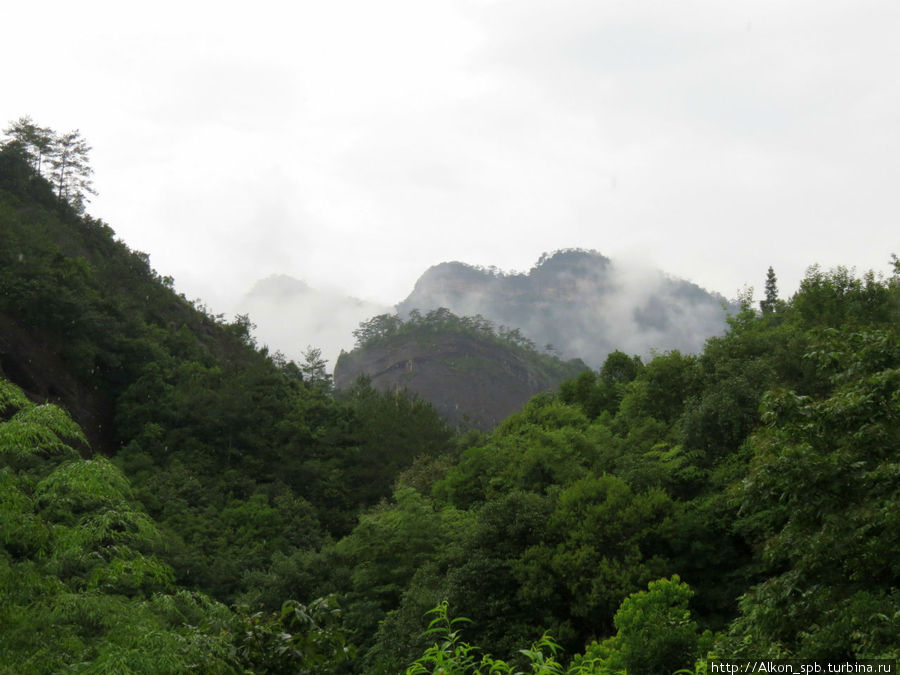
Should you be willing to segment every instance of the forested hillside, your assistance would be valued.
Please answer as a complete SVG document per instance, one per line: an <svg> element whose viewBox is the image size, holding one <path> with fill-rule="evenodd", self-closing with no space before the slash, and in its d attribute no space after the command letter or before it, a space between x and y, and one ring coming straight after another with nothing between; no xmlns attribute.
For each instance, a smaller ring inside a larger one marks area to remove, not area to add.
<svg viewBox="0 0 900 675"><path fill-rule="evenodd" d="M315 357L299 365L254 346L246 316L229 323L173 292L171 279L160 277L149 265L147 255L129 250L106 224L82 215L54 193L11 143L0 153L0 367L3 375L22 387L33 399L64 405L83 427L92 450L113 458L132 480L136 494L169 537L167 557L178 579L230 601L239 592L243 573L269 563L273 554L315 547L326 538L347 533L360 510L387 495L395 475L420 455L442 455L452 447L452 434L429 406L401 394L381 395L362 383L338 398L331 395L329 378Z"/></svg>
<svg viewBox="0 0 900 675"><path fill-rule="evenodd" d="M184 299L136 252L50 187L20 146L8 142L0 151L0 649L0 672L419 673L671 673L701 657L900 658L900 261L889 278L811 268L794 298L779 300L773 276L759 309L746 300L723 336L711 338L697 356L670 351L647 360L616 350L601 365L534 399L491 432L456 436L427 404L403 394L378 393L363 380L338 396L315 353L299 365L253 345L248 317L229 323Z"/></svg>

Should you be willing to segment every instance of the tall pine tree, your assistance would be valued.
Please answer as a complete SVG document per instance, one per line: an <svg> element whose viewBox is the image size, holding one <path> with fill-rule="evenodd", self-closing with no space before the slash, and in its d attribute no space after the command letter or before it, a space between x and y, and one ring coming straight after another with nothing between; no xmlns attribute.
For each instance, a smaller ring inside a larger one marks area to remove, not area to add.
<svg viewBox="0 0 900 675"><path fill-rule="evenodd" d="M763 314L769 314L775 312L778 299L777 279L772 266L768 268L765 286L765 299L759 302Z"/></svg>
<svg viewBox="0 0 900 675"><path fill-rule="evenodd" d="M57 137L53 154L50 159L51 165L51 180L57 192L57 197L62 201L66 201L78 211L82 211L86 200L85 193L96 194L93 188L91 178L93 171L88 162L88 154L91 148L81 136L79 131L75 130Z"/></svg>
<svg viewBox="0 0 900 675"><path fill-rule="evenodd" d="M42 175L43 165L43 160L53 154L57 139L52 129L36 125L29 116L23 116L13 123L3 132L9 137L10 141L18 144L24 151L35 173Z"/></svg>

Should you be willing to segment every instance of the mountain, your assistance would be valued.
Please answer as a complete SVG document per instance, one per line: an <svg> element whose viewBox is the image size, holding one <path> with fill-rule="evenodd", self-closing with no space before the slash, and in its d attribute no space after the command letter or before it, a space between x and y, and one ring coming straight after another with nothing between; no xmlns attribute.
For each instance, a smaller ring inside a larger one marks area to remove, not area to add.
<svg viewBox="0 0 900 675"><path fill-rule="evenodd" d="M660 271L614 261L594 251L567 249L544 255L528 273L506 274L457 262L445 262L432 267L421 276L410 295L397 306L399 314L405 317L414 309L422 311L443 307L458 315L481 315L498 324L517 327L539 346L551 345L565 358L581 357L593 367L599 367L607 355L616 349L645 356L654 351L678 350L698 353L708 337L725 332L727 310L738 310L723 297L684 280L671 278Z"/></svg>
<svg viewBox="0 0 900 675"><path fill-rule="evenodd" d="M432 404L449 423L489 430L524 405L534 395L552 389L588 368L580 359L565 362L554 356L540 353L517 331L496 330L489 322L478 318L458 317L445 310L436 310L424 316L414 312L405 323L396 316L382 315L364 323L356 333L359 343L357 348L340 356L335 367L334 382L337 389L349 389L360 375L370 378L372 387L384 391L409 390Z"/></svg>
<svg viewBox="0 0 900 675"><path fill-rule="evenodd" d="M349 387L361 374L369 378L374 388L384 391L407 389L431 403L446 420L488 430L517 410L533 395L558 387L560 383L586 369L585 361L598 369L614 350L646 356L655 351L699 352L708 337L724 332L728 301L685 280L669 278L660 271L617 263L594 251L571 249L543 256L527 274L506 274L457 262L445 262L428 269L417 282L412 293L397 306L397 316L383 314L359 326L357 349L340 355L335 367L335 385L340 389Z"/></svg>
<svg viewBox="0 0 900 675"><path fill-rule="evenodd" d="M236 305L235 313L248 315L255 326L254 334L259 342L284 352L288 358L299 359L303 351L309 346L321 349L323 357L333 364L342 349L351 349L353 341L351 333L361 321L389 310L386 306L348 296L339 290L314 288L302 281L287 275L273 275L257 282L253 287Z"/></svg>

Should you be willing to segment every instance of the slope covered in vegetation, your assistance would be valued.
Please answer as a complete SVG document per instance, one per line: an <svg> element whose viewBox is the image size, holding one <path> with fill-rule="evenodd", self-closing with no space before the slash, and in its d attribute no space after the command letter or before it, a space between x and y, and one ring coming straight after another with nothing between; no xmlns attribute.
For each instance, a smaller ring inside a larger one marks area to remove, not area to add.
<svg viewBox="0 0 900 675"><path fill-rule="evenodd" d="M448 452L452 435L428 405L401 395L382 395L363 385L351 389L339 400L331 395L329 379L313 364L295 364L254 345L246 316L229 323L173 292L171 279L161 277L149 266L148 257L115 240L111 229L59 200L43 177L33 172L14 144L0 151L0 370L36 400L60 403L80 422L93 450L113 458L131 479L136 495L167 535L167 562L173 566L178 580L228 601L235 598L245 573L268 564L274 554L317 547L325 538L347 533L359 510L388 494L394 476L417 456Z"/></svg>
<svg viewBox="0 0 900 675"><path fill-rule="evenodd" d="M34 405L18 387L0 378L0 642L0 674L78 672L105 673L207 673L292 672L319 663L335 664L346 661L351 653L340 632L334 630L335 609L329 600L320 600L307 607L287 601L278 613L266 615L239 606L232 610L202 593L177 585L173 568L163 560L168 540L140 504L127 477L102 455L82 459L87 442L79 426L60 408L51 404Z"/></svg>

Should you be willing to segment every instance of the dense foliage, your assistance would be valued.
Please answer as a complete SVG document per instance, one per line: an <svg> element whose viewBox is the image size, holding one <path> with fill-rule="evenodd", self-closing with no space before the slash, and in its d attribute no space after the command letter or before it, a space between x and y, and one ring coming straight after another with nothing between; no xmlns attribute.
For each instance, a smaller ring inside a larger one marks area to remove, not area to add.
<svg viewBox="0 0 900 675"><path fill-rule="evenodd" d="M247 316L228 323L188 301L104 225L63 203L15 145L0 150L0 641L6 672L246 672L661 673L687 667L711 650L722 656L824 658L900 658L900 262L888 278L811 268L794 298L780 300L772 272L760 313L747 300L723 336L709 339L702 354L663 353L647 361L614 351L597 372L585 372L554 393L539 396L489 434L454 435L428 405L408 396L375 392L365 381L337 396L314 361L298 365L255 345ZM479 320L436 315L416 321L475 325Z"/></svg>
<svg viewBox="0 0 900 675"><path fill-rule="evenodd" d="M453 333L466 334L498 343L512 349L533 359L539 359L543 365L560 369L564 365L555 355L553 345L547 345L543 353L538 350L535 343L522 334L518 328L499 326L482 316L458 316L444 307L429 311L423 315L418 310L412 309L405 320L397 314L381 314L361 323L359 327L353 331L357 348L379 344L390 338L406 335L412 335L424 340L428 339L428 335ZM571 362L583 367L580 360L575 359Z"/></svg>
<svg viewBox="0 0 900 675"><path fill-rule="evenodd" d="M239 673L251 668L266 672L324 672L313 665L345 662L351 653L333 622L337 615L331 600L323 599L305 606L289 601L275 614L228 608L203 594L176 585L172 567L163 561L166 543L161 530L141 507L127 478L105 457L80 458L86 440L80 429L62 409L51 404L34 405L11 383L0 379L0 637L1 673L110 672L184 673L189 671Z"/></svg>

